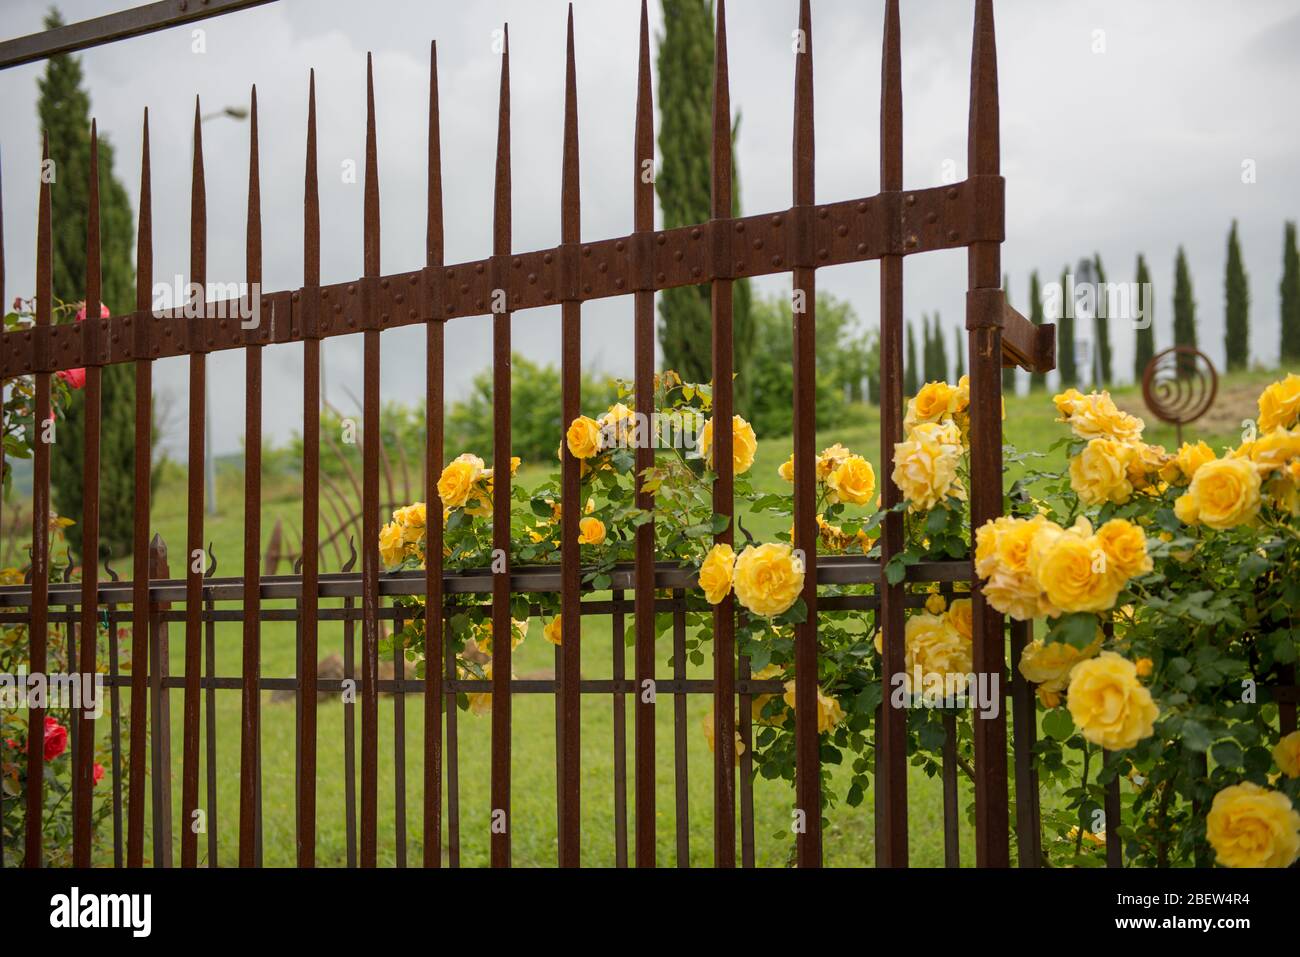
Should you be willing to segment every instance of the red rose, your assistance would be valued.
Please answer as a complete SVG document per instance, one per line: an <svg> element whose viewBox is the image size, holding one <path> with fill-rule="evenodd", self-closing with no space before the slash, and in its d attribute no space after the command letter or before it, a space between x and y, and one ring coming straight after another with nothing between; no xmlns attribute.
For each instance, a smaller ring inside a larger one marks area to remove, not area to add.
<svg viewBox="0 0 1300 957"><path fill-rule="evenodd" d="M93 784L97 786L103 777L105 772L105 770L101 764L95 763L93 766Z"/></svg>
<svg viewBox="0 0 1300 957"><path fill-rule="evenodd" d="M60 756L66 749L68 738L68 729L58 723L55 718L46 715L44 730L44 757L46 761L50 761Z"/></svg>

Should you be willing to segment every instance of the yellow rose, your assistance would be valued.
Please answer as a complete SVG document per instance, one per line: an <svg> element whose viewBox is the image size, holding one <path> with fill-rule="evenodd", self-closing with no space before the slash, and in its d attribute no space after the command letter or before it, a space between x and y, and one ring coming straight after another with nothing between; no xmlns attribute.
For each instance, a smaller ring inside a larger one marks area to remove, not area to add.
<svg viewBox="0 0 1300 957"><path fill-rule="evenodd" d="M622 403L615 403L598 421L605 437L601 443L603 447L612 447L616 445L630 445L635 438L636 420L634 412Z"/></svg>
<svg viewBox="0 0 1300 957"><path fill-rule="evenodd" d="M1070 461L1069 472L1071 487L1085 505L1093 506L1109 502L1120 504L1128 502L1134 490L1127 473L1135 455L1134 447L1106 438L1096 438L1089 441L1083 450Z"/></svg>
<svg viewBox="0 0 1300 957"><path fill-rule="evenodd" d="M1042 590L1030 566L1029 557L1034 543L1042 536L1060 534L1061 528L1039 514L1028 520L1004 516L987 523L976 532L975 572L984 580L983 594L993 608L1020 621L1026 621L1046 613L1041 596Z"/></svg>
<svg viewBox="0 0 1300 957"><path fill-rule="evenodd" d="M840 443L835 443L822 451L816 458L815 467L816 476L818 481L824 482L839 465L852 454L849 449Z"/></svg>
<svg viewBox="0 0 1300 957"><path fill-rule="evenodd" d="M1201 523L1216 529L1224 530L1252 521L1259 512L1261 480L1257 470L1248 460L1240 458L1224 458L1205 463L1199 467L1186 493L1175 502L1175 513L1180 520L1187 524Z"/></svg>
<svg viewBox="0 0 1300 957"><path fill-rule="evenodd" d="M930 595L926 598L925 607L926 611L933 615L939 616L944 614L947 606L945 598L941 594L935 593Z"/></svg>
<svg viewBox="0 0 1300 957"><path fill-rule="evenodd" d="M779 616L793 606L799 597L804 583L804 569L802 563L796 559L790 546L783 543L769 543L758 546L748 545L736 559L733 583L736 597L744 607L754 614L767 617Z"/></svg>
<svg viewBox="0 0 1300 957"><path fill-rule="evenodd" d="M471 692L466 695L471 713L477 716L482 716L491 713L492 701L492 692ZM486 679L490 680L492 676L491 662L486 662L483 666L484 675Z"/></svg>
<svg viewBox="0 0 1300 957"><path fill-rule="evenodd" d="M957 470L963 453L958 426L951 422L941 424L923 423L912 429L905 441L894 445L895 462L892 477L914 511L928 511L951 494L963 497L964 493Z"/></svg>
<svg viewBox="0 0 1300 957"><path fill-rule="evenodd" d="M943 617L924 613L910 616L907 620L905 631L905 687L910 691L916 690L912 682L919 672L923 686L935 680L932 676L938 676L943 682L945 690L957 695L963 694L973 668L973 646L971 641L965 638Z"/></svg>
<svg viewBox="0 0 1300 957"><path fill-rule="evenodd" d="M395 523L388 523L382 527L379 537L379 547L382 560L385 566L392 567L398 565L404 559L406 547L402 527Z"/></svg>
<svg viewBox="0 0 1300 957"><path fill-rule="evenodd" d="M561 620L562 616L557 614L554 618L543 627L543 635L544 639L556 646L562 645L562 624Z"/></svg>
<svg viewBox="0 0 1300 957"><path fill-rule="evenodd" d="M915 426L924 422L938 422L957 411L959 394L957 389L942 381L935 381L924 384L915 397L908 401L904 422L904 431L909 431Z"/></svg>
<svg viewBox="0 0 1300 957"><path fill-rule="evenodd" d="M1199 441L1194 445L1184 442L1171 462L1166 467L1162 473L1167 480L1172 482L1176 480L1172 472L1176 470L1180 479L1179 484L1184 484L1192 480L1200 466L1214 460L1216 456L1211 447L1203 441Z"/></svg>
<svg viewBox="0 0 1300 957"><path fill-rule="evenodd" d="M1229 867L1289 867L1300 855L1300 817L1286 794L1269 790L1249 782L1223 788L1216 794L1206 821L1206 833L1219 864Z"/></svg>
<svg viewBox="0 0 1300 957"><path fill-rule="evenodd" d="M704 561L699 572L699 584L710 604L719 604L731 590L735 563L735 553L730 545L724 543L714 544Z"/></svg>
<svg viewBox="0 0 1300 957"><path fill-rule="evenodd" d="M493 642L493 622L489 619L481 623L475 643L479 650L486 654L491 654ZM511 650L515 649L524 642L527 636L529 621L511 619Z"/></svg>
<svg viewBox="0 0 1300 957"><path fill-rule="evenodd" d="M1282 773L1291 778L1300 777L1300 731L1296 731L1280 738L1272 753L1275 762Z"/></svg>
<svg viewBox="0 0 1300 957"><path fill-rule="evenodd" d="M778 475L787 482L794 483L794 456L792 454L787 461L782 464L778 469Z"/></svg>
<svg viewBox="0 0 1300 957"><path fill-rule="evenodd" d="M733 445L732 454L734 475L741 475L752 466L757 447L756 437L752 426L740 416L736 414L733 418ZM713 422L711 418L705 425L700 438L700 450L710 468L714 466L713 457L711 453L713 437Z"/></svg>
<svg viewBox="0 0 1300 957"><path fill-rule="evenodd" d="M860 455L851 455L842 461L836 469L827 477L826 484L838 500L860 506L870 504L875 491L875 474L871 463Z"/></svg>
<svg viewBox="0 0 1300 957"><path fill-rule="evenodd" d="M481 465L476 465L471 461L459 457L445 467L438 481L438 492L444 506L455 508L464 506L468 500L474 484L482 473Z"/></svg>
<svg viewBox="0 0 1300 957"><path fill-rule="evenodd" d="M1035 545L1035 576L1051 608L1063 612L1095 612L1107 610L1113 606L1124 581L1107 572L1109 563L1102 545L1089 528L1081 530L1077 527L1045 539L1040 537Z"/></svg>
<svg viewBox="0 0 1300 957"><path fill-rule="evenodd" d="M600 545L606 540L606 527L602 521L593 517L585 517L580 520L579 525L580 532L578 540L580 544L591 545Z"/></svg>
<svg viewBox="0 0 1300 957"><path fill-rule="evenodd" d="M393 511L393 521L402 527L403 540L411 545L417 543L425 536L426 514L426 507L424 503L419 502Z"/></svg>
<svg viewBox="0 0 1300 957"><path fill-rule="evenodd" d="M1263 479L1276 471L1285 471L1291 461L1300 458L1300 430L1290 430L1283 428L1275 428L1261 435L1253 442L1245 443L1228 456L1234 458L1248 458L1255 466Z"/></svg>
<svg viewBox="0 0 1300 957"><path fill-rule="evenodd" d="M583 460L595 457L601 450L601 427L599 423L587 416L578 416L570 425L566 434L566 442L570 452L574 457Z"/></svg>
<svg viewBox="0 0 1300 957"><path fill-rule="evenodd" d="M1064 642L1046 642L1038 638L1027 645L1022 652L1019 669L1024 679L1038 686L1039 690L1049 693L1060 692L1066 688L1072 671L1079 662L1095 657L1101 650L1101 637L1083 649Z"/></svg>
<svg viewBox="0 0 1300 957"><path fill-rule="evenodd" d="M1054 403L1062 416L1062 421L1070 425L1075 436L1081 439L1107 438L1123 443L1136 443L1140 438L1145 425L1141 419L1118 410L1108 392L1093 392L1086 396L1073 389L1069 389L1053 398Z"/></svg>
<svg viewBox="0 0 1300 957"><path fill-rule="evenodd" d="M1096 538L1106 556L1107 570L1125 580L1152 571L1153 563L1147 552L1146 537L1142 528L1125 519L1112 519L1097 529Z"/></svg>
<svg viewBox="0 0 1300 957"><path fill-rule="evenodd" d="M1259 413L1258 428L1262 433L1276 427L1289 428L1296 424L1300 416L1300 375L1291 373L1283 380L1270 384L1259 397L1258 402Z"/></svg>
<svg viewBox="0 0 1300 957"><path fill-rule="evenodd" d="M1134 664L1117 654L1104 650L1098 657L1078 663L1072 671L1067 692L1067 706L1074 722L1086 740L1112 751L1127 749L1154 733L1154 722L1160 713L1148 690L1139 682Z"/></svg>
<svg viewBox="0 0 1300 957"><path fill-rule="evenodd" d="M954 599L949 605L945 614L948 623L964 640L973 641L973 620L972 601L968 598Z"/></svg>
<svg viewBox="0 0 1300 957"><path fill-rule="evenodd" d="M1147 677L1151 675L1154 669L1154 662L1148 657L1144 657L1138 659L1135 663L1136 672L1139 677Z"/></svg>
<svg viewBox="0 0 1300 957"><path fill-rule="evenodd" d="M824 694L820 686L816 689L818 733L823 734L833 729L844 718L844 711L836 698ZM791 710L795 710L796 696L796 681L792 679L785 683L785 692L782 698Z"/></svg>

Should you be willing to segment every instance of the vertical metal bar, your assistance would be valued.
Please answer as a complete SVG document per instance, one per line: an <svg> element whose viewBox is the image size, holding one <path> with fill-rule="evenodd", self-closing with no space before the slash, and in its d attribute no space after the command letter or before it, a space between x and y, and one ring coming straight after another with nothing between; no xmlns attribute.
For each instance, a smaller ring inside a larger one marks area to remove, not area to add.
<svg viewBox="0 0 1300 957"><path fill-rule="evenodd" d="M246 375L244 534L244 594L241 747L241 783L240 846L241 866L253 866L256 862L256 824L261 812L253 770L260 766L260 615L261 533L262 345L250 344L245 349ZM261 263L260 178L258 156L257 101L255 86L252 91L246 247L246 268L250 291L261 287Z"/></svg>
<svg viewBox="0 0 1300 957"><path fill-rule="evenodd" d="M653 692L655 673L655 595L654 582L655 530L653 517L636 528L634 597L636 694L634 698L635 741L636 863L639 868L656 866L655 718L655 696ZM638 440L635 452L635 506L653 515L654 493L645 489L644 472L655 465L655 438L653 426L655 345L654 290L638 288L634 295L634 390ZM654 179L654 140L654 127L647 1L641 3L634 154L634 229L637 234L638 257L646 254L654 227Z"/></svg>
<svg viewBox="0 0 1300 957"><path fill-rule="evenodd" d="M102 410L102 369L100 365L100 225L97 124L91 121L86 260L86 285L85 320L82 324L83 349L86 373L84 402L81 614L80 619L82 637L78 670L86 680L96 672L98 621L97 611L99 544L99 486ZM91 863L94 746L95 742L95 723L89 709L80 708L73 717L78 733L73 770L73 866L89 867Z"/></svg>
<svg viewBox="0 0 1300 957"><path fill-rule="evenodd" d="M1120 779L1118 774L1106 784L1104 795L1104 816L1106 824L1106 867L1111 868L1124 868L1123 849L1123 842L1118 832L1122 818L1120 787ZM1103 753L1105 763L1112 766L1121 760L1111 752L1107 751Z"/></svg>
<svg viewBox="0 0 1300 957"><path fill-rule="evenodd" d="M171 607L169 602L151 602L149 635L150 657L151 744L153 829L152 834L153 867L171 868L173 861L172 831L171 827L172 803L170 692L164 685L169 671L169 643L168 624L162 613ZM166 545L156 533L149 546L149 579L164 580L170 579Z"/></svg>
<svg viewBox="0 0 1300 957"><path fill-rule="evenodd" d="M405 775L405 693L402 683L405 679L404 648L401 636L405 623L403 619L396 618L393 625L392 662L396 684L393 700L394 735L393 739L394 757L395 864L399 868L406 868L406 808Z"/></svg>
<svg viewBox="0 0 1300 957"><path fill-rule="evenodd" d="M800 868L819 867L822 859L820 762L818 709L817 546L815 447L816 435L816 283L811 236L814 196L814 101L811 18L809 0L801 0L796 70L793 151L796 259L792 286L803 298L803 308L793 308L794 468L794 545L803 558L805 573L802 595L808 611L803 623L796 625L795 659L796 804L804 817L802 830L796 833L797 862Z"/></svg>
<svg viewBox="0 0 1300 957"><path fill-rule="evenodd" d="M753 868L756 862L755 830L753 788L753 697L746 692L739 695L739 713L738 730L743 748L739 761L739 793L741 816L741 839L742 867ZM749 657L742 655L739 659L739 678L747 683L752 676Z"/></svg>
<svg viewBox="0 0 1300 957"><path fill-rule="evenodd" d="M34 373L35 393L35 416L41 434L33 449L32 536L32 602L30 610L29 665L32 673L43 673L47 670L50 482L50 449L46 429L54 427L50 399L50 373L44 369ZM43 745L44 707L29 706L25 838L25 866L34 868L42 866L42 837L44 760ZM42 175L38 203L35 336L45 336L52 319L52 256L50 180ZM49 163L48 133L44 133L42 152L44 167Z"/></svg>
<svg viewBox="0 0 1300 957"><path fill-rule="evenodd" d="M576 867L580 865L580 764L581 704L580 700L581 620L579 523L583 508L579 462L562 442L561 547L561 603L562 645L559 651L557 718L560 735L556 745L561 769L559 853L561 866ZM573 271L578 262L577 245L580 241L580 197L576 75L572 4L568 13L561 197L561 241L566 250L564 261L567 274L562 304L561 359L562 421L565 427L581 414L581 302L575 298L579 286Z"/></svg>
<svg viewBox="0 0 1300 957"><path fill-rule="evenodd" d="M996 326L971 327L972 316L968 312L971 413L971 528L978 528L1002 513L1001 330ZM1006 709L997 709L996 717L981 711L974 717L976 834L977 866L1009 867L1009 817L1006 756ZM992 0L977 0L973 41L968 156L970 176L999 176L999 114L995 41ZM1001 688L1005 675L1003 617L988 604L977 578L972 586L975 673L994 675L992 687ZM1001 285L1000 242L972 243L968 249L968 288L1000 289ZM994 215L1000 211L986 206L976 210L977 217Z"/></svg>
<svg viewBox="0 0 1300 957"><path fill-rule="evenodd" d="M357 867L356 760L356 715L355 694L344 696L343 710L344 714L345 818L347 867ZM354 619L355 601L350 597L343 599L344 623L344 676L355 688L355 634ZM357 555L353 549L352 556L341 570L345 572L351 571Z"/></svg>
<svg viewBox="0 0 1300 957"><path fill-rule="evenodd" d="M628 862L627 798L626 693L617 689L612 695L614 760L613 765L615 867L626 867ZM616 611L612 617L612 675L616 688L621 688L626 677L624 632L625 628L623 613ZM623 601L623 591L613 590L611 595L616 607Z"/></svg>
<svg viewBox="0 0 1300 957"><path fill-rule="evenodd" d="M150 567L149 530L151 488L152 360L138 359L135 364L135 413L131 686L127 842L127 866L137 868L143 866L146 778L145 762L148 696L149 598ZM152 242L151 177L148 112L146 108L143 119L140 199L137 217L136 312L150 309L152 300ZM137 356L149 355L150 322L140 322L134 330Z"/></svg>
<svg viewBox="0 0 1300 957"><path fill-rule="evenodd" d="M942 754L943 824L945 867L952 868L960 867L960 852L957 751L957 731L955 716L946 712L942 717L944 739Z"/></svg>
<svg viewBox="0 0 1300 957"><path fill-rule="evenodd" d="M1284 735L1294 732L1297 728L1297 700L1293 697L1278 704L1280 733ZM1296 669L1294 665L1287 665L1280 669L1279 677L1282 684L1290 688L1293 696L1296 692Z"/></svg>
<svg viewBox="0 0 1300 957"><path fill-rule="evenodd" d="M443 692L443 508L438 489L444 454L444 333L443 316L435 314L431 296L426 303L426 526L425 630L424 835L424 866L441 867L442 736ZM430 276L444 265L442 178L436 43L430 43L430 79L426 245L426 265Z"/></svg>
<svg viewBox="0 0 1300 957"><path fill-rule="evenodd" d="M452 693L447 695L446 709L447 725L446 760L447 764L448 826L448 865L453 868L458 868L460 864L459 854L460 846L459 812L458 731L456 695ZM455 651L449 638L450 626L448 621L444 626L444 644L446 663L446 675L449 682L457 677Z"/></svg>
<svg viewBox="0 0 1300 957"><path fill-rule="evenodd" d="M1033 752L1037 731L1036 703L1033 689L1020 671L1020 662L1024 649L1031 640L1033 626L1032 622L1011 622L1011 696L1013 711L1013 745L1015 769L1016 823L1018 862L1019 867L1040 867L1042 862L1040 821L1038 811L1038 781Z"/></svg>
<svg viewBox="0 0 1300 957"><path fill-rule="evenodd" d="M735 867L735 696L734 599L730 594L714 607L714 709L715 731L714 776L714 851L716 867ZM714 463L713 512L731 517L734 509L733 414L733 282L729 279L711 280L713 415L712 447ZM715 38L711 165L711 216L715 251L722 249L721 237L729 238L725 223L732 215L731 117L729 99L725 9L725 0L718 0ZM735 531L730 523L724 531L715 536L715 543L733 544Z"/></svg>
<svg viewBox="0 0 1300 957"><path fill-rule="evenodd" d="M208 854L206 866L213 869L218 868L217 736L216 689L210 684L204 691L206 803L207 807L206 825ZM216 676L215 641L216 621L211 614L215 609L215 602L209 600L204 604L209 616L205 624L205 675L211 682ZM210 566L209 575L215 574L215 568Z"/></svg>
<svg viewBox="0 0 1300 957"><path fill-rule="evenodd" d="M301 673L303 712L301 735L301 771L298 783L298 867L315 867L317 742L317 688L319 617L319 498L321 374L321 346L319 338L320 227L314 70L310 71L304 182L304 288L301 295L304 318L303 434L304 438L301 625L303 666Z"/></svg>
<svg viewBox="0 0 1300 957"><path fill-rule="evenodd" d="M117 682L120 672L120 649L117 628L119 621L116 611L116 603L106 605L108 628L109 673L112 684L110 691L111 720L110 725L112 764L113 848L113 866L120 869L124 866L123 784L121 725L121 690ZM3 290L0 288L0 302L3 302ZM116 575L112 575L113 581L117 580Z"/></svg>
<svg viewBox="0 0 1300 957"><path fill-rule="evenodd" d="M187 480L187 541L184 563L186 580L185 659L181 839L181 867L195 867L197 862L197 835L191 826L198 803L199 731L203 582L205 555L203 544L206 389L206 205L200 110L197 96L195 111L190 234L191 286L199 300L194 304L200 316L191 320L187 347L190 351Z"/></svg>
<svg viewBox="0 0 1300 957"><path fill-rule="evenodd" d="M882 579L879 589L881 604L883 702L877 732L877 779L880 840L876 844L877 866L906 867L908 863L907 752L906 711L891 706L892 677L904 673L905 594L903 584L891 585ZM902 440L903 406L903 265L901 256L882 256L880 262L881 290L881 422L882 506L888 510L902 502L901 492L892 477L895 444ZM898 0L887 0L883 41L881 95L881 189L894 220L887 225L891 235L898 229L903 167L902 128L901 53ZM881 567L904 548L902 514L890 512L883 522L881 538Z"/></svg>
<svg viewBox="0 0 1300 957"><path fill-rule="evenodd" d="M677 867L682 868L690 867L689 842L689 794L688 777L689 769L686 722L687 714L687 693L678 690L674 695L674 765L676 852ZM686 652L685 645L686 631L684 605L686 593L681 589L674 589L672 593L674 608L672 615L673 645L673 677L675 682L683 682L686 678Z"/></svg>
<svg viewBox="0 0 1300 957"><path fill-rule="evenodd" d="M378 497L380 428L380 337L373 288L380 273L379 195L377 173L377 152L372 58L367 54L367 99L366 166L364 192L364 278L362 282L363 318L363 386L362 657L361 867L376 867L378 691L379 597L378 593L379 557L378 551L379 507Z"/></svg>
<svg viewBox="0 0 1300 957"><path fill-rule="evenodd" d="M511 319L508 302L503 311L493 313L493 510L492 537L494 566L492 608L494 640L492 644L491 813L491 862L494 867L510 866L511 676L510 552L511 360ZM504 270L508 265L511 241L511 215L509 46L508 25L505 29L502 59L494 203L493 258L493 300L504 297Z"/></svg>

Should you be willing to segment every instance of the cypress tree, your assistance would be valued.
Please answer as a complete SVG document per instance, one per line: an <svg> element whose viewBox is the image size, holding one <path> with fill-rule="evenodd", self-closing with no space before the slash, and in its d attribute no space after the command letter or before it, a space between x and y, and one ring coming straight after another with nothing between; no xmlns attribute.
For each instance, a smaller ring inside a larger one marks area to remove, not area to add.
<svg viewBox="0 0 1300 957"><path fill-rule="evenodd" d="M1174 344L1196 347L1196 323L1195 312L1196 306L1188 267L1184 250L1180 245L1177 251L1174 299ZM1194 362L1190 359L1179 362L1179 374L1183 377L1189 376L1194 368Z"/></svg>
<svg viewBox="0 0 1300 957"><path fill-rule="evenodd" d="M954 340L956 363L954 381L959 381L966 373L964 354L964 346L962 336L962 330L960 326L954 326Z"/></svg>
<svg viewBox="0 0 1300 957"><path fill-rule="evenodd" d="M1109 332L1108 299L1106 292L1106 282L1105 273L1099 253L1095 253L1094 260L1098 293L1096 305L1096 326L1097 348L1100 367L1100 384L1107 388L1113 380L1112 371L1112 350Z"/></svg>
<svg viewBox="0 0 1300 957"><path fill-rule="evenodd" d="M660 128L658 141L661 161L656 180L665 229L707 222L710 217L710 161L712 137L712 93L714 54L714 24L712 0L663 0L664 24L657 55ZM687 381L708 381L711 377L711 290L708 284L664 290L659 297L659 337L665 365L679 372ZM733 340L737 411L744 411L750 383L747 374L753 339L751 308L752 297L748 280L737 280L733 297ZM733 214L739 214L739 181L733 148ZM739 123L731 131L734 143Z"/></svg>
<svg viewBox="0 0 1300 957"><path fill-rule="evenodd" d="M1044 321L1044 314L1039 277L1036 270L1031 272L1029 293L1030 301L1030 311L1029 318L1034 325L1042 325ZM1044 390L1046 386L1046 374L1042 372L1031 372L1029 385L1030 391Z"/></svg>
<svg viewBox="0 0 1300 957"><path fill-rule="evenodd" d="M1012 366L1003 366L1002 371L1002 389L1004 394L1014 394L1016 386L1016 367ZM1002 289L1003 288L1007 303L1011 304L1009 276L1004 273Z"/></svg>
<svg viewBox="0 0 1300 957"><path fill-rule="evenodd" d="M913 324L909 321L905 322L906 329L906 350L904 376L904 391L906 396L915 396L919 390L918 376L920 371L918 367Z"/></svg>
<svg viewBox="0 0 1300 957"><path fill-rule="evenodd" d="M1136 269L1136 289L1135 309L1142 318L1145 327L1135 328L1135 339L1134 381L1138 383L1142 382L1146 367L1154 356L1155 352L1154 321L1154 297L1146 295L1146 287L1150 282L1149 272L1143 256L1139 252Z"/></svg>
<svg viewBox="0 0 1300 957"><path fill-rule="evenodd" d="M935 354L935 381L947 381L949 367L946 343L942 333L939 314L934 314L934 327L933 334Z"/></svg>
<svg viewBox="0 0 1300 957"><path fill-rule="evenodd" d="M1249 363L1249 292L1248 277L1244 268L1238 235L1237 222L1234 218L1229 234L1225 275L1225 349L1227 370L1245 369Z"/></svg>
<svg viewBox="0 0 1300 957"><path fill-rule="evenodd" d="M1283 273L1280 288L1280 326L1281 330L1280 357L1282 363L1300 362L1300 253L1297 249L1297 230L1295 221L1285 223L1284 238Z"/></svg>
<svg viewBox="0 0 1300 957"><path fill-rule="evenodd" d="M1067 285L1069 270L1068 264L1063 270L1061 276L1061 314L1058 320L1058 368L1061 387L1073 387L1077 385L1078 378L1075 354L1075 338L1073 308L1074 304L1067 301L1069 291Z"/></svg>
<svg viewBox="0 0 1300 957"><path fill-rule="evenodd" d="M48 133L55 178L51 194L53 270L53 294L57 301L73 303L85 298L90 155L90 104L79 57L62 55L49 58L39 83L38 114L42 129ZM100 552L123 556L131 551L134 460L134 372L128 363L103 368L100 482ZM101 132L99 140L100 227L102 302L115 314L134 309L133 216L125 189L114 175L114 149ZM51 482L54 505L60 514L77 521L64 533L75 554L81 557L85 426L84 393L75 390L58 427L52 450ZM44 20L47 30L63 25L57 10L52 10Z"/></svg>

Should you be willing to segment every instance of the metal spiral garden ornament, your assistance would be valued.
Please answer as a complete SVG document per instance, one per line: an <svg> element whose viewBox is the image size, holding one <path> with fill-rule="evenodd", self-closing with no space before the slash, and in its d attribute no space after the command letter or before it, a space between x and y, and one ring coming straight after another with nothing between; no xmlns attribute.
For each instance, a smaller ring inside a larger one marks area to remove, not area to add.
<svg viewBox="0 0 1300 957"><path fill-rule="evenodd" d="M1175 425L1178 445L1182 445L1182 427L1202 417L1212 405L1217 394L1219 376L1208 356L1192 346L1178 345L1164 350L1154 356L1144 370L1142 385L1143 397L1149 410L1160 420Z"/></svg>

